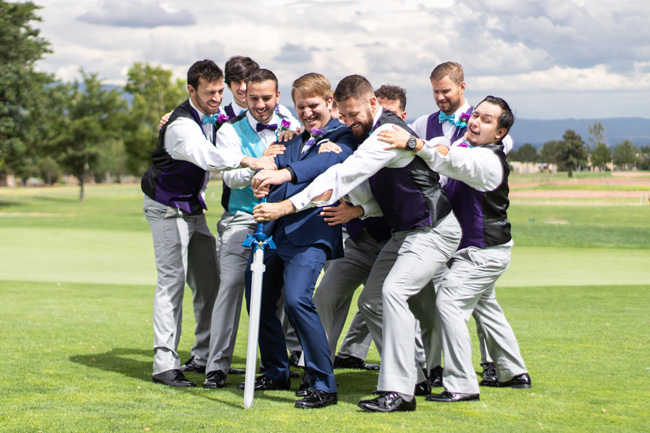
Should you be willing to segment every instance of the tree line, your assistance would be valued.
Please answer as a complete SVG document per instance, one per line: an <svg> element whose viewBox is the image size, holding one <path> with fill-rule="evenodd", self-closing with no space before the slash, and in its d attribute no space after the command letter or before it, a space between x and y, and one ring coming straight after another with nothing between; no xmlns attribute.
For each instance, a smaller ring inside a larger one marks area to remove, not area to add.
<svg viewBox="0 0 650 433"><path fill-rule="evenodd" d="M538 152L537 148L530 143L526 143L516 149L510 151L507 157L509 161L556 164L559 170L568 172L568 176L572 177L574 171L585 169L590 167L603 171L609 170L609 164L613 164L617 169L626 170L634 168L645 170L650 170L650 146L637 147L629 140L618 142L612 150L607 143L605 129L601 122L595 121L593 125L589 125L589 143L585 142L579 134L572 130L567 130L561 140L552 140L545 143Z"/></svg>
<svg viewBox="0 0 650 433"><path fill-rule="evenodd" d="M84 199L84 185L94 176L95 180L116 179L128 174L140 176L151 162L151 153L157 141L160 116L174 108L187 97L184 80L172 79L172 72L159 66L136 62L129 68L127 84L122 88L106 86L97 74L80 70L81 79L69 84L56 80L52 74L37 71L34 64L51 50L50 45L30 23L41 20L36 14L39 7L30 2L16 3L0 0L0 120L0 174L12 174L25 184L29 178L39 178L49 184L55 183L65 174L76 176L80 186L80 199Z"/></svg>

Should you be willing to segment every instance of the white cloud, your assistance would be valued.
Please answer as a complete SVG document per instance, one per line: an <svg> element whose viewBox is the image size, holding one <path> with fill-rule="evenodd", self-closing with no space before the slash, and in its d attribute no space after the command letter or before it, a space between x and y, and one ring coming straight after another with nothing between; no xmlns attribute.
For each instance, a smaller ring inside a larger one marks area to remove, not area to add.
<svg viewBox="0 0 650 433"><path fill-rule="evenodd" d="M162 26L185 26L197 23L192 13L188 9L175 10L168 10L160 5L158 2L148 1L144 2L140 1L125 1L107 0L102 2L99 8L94 8L78 16L77 20L92 24L96 24L108 26L144 28L152 28Z"/></svg>
<svg viewBox="0 0 650 433"><path fill-rule="evenodd" d="M192 0L180 6L169 0L109 0L48 0L40 11L44 21L37 24L45 38L51 41L54 53L40 63L40 67L68 80L82 67L113 83L125 82L127 69L136 61L162 65L173 70L177 77L183 78L188 66L197 59L211 58L222 66L230 55L245 54L276 73L282 86L287 86L300 75L314 71L324 73L334 85L344 76L354 73L366 75L373 84L395 83L408 89L410 115L433 109L428 77L434 65L452 59L464 65L469 94L482 97L489 93L517 98L531 112L519 113L525 117L543 117L550 98L540 98L540 94L554 94L553 102L562 101L563 106L579 105L581 94L595 100L604 92L639 92L639 98L649 91L650 53L650 3L633 0L541 0L537 2L465 0L426 2L420 0L332 1L263 0L223 3L204 0ZM631 111L640 112L631 93L625 97ZM535 105L533 98L545 101Z"/></svg>

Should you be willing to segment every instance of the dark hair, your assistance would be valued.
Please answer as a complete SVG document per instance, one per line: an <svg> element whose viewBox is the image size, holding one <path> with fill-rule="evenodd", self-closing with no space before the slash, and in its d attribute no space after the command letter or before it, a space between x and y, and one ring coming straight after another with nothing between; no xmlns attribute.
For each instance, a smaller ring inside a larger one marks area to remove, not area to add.
<svg viewBox="0 0 650 433"><path fill-rule="evenodd" d="M259 69L259 65L249 57L241 56L233 56L225 63L225 82L229 87L233 81L235 82L246 81L251 74L256 70Z"/></svg>
<svg viewBox="0 0 650 433"><path fill-rule="evenodd" d="M444 62L435 67L432 71L430 77L431 81L435 80L439 80L447 76L456 84L458 85L464 81L464 74L462 66L458 63L454 62Z"/></svg>
<svg viewBox="0 0 650 433"><path fill-rule="evenodd" d="M198 89L199 79L201 78L210 83L223 79L223 73L219 66L211 60L205 59L194 63L189 69L187 75L187 84L192 86L195 90Z"/></svg>
<svg viewBox="0 0 650 433"><path fill-rule="evenodd" d="M351 75L342 79L338 84L333 95L336 102L341 102L351 98L358 99L368 95L374 95L374 92L371 83L364 77L360 75Z"/></svg>
<svg viewBox="0 0 650 433"><path fill-rule="evenodd" d="M511 109L508 104L504 99L497 97L489 95L484 98L477 106L484 102L487 102L499 106L502 110L502 112L498 119L497 124L497 128L505 128L507 134L514 123L514 115Z"/></svg>
<svg viewBox="0 0 650 433"><path fill-rule="evenodd" d="M273 72L267 69L257 69L248 77L247 82L247 88L252 83L260 83L265 81L270 80L274 81L275 85L275 90L278 91L278 82L277 78Z"/></svg>
<svg viewBox="0 0 650 433"><path fill-rule="evenodd" d="M406 107L407 98L406 97L406 90L401 87L395 85L385 84L378 89L374 92L376 97L386 99L392 101L399 100L399 107L401 111L405 111Z"/></svg>

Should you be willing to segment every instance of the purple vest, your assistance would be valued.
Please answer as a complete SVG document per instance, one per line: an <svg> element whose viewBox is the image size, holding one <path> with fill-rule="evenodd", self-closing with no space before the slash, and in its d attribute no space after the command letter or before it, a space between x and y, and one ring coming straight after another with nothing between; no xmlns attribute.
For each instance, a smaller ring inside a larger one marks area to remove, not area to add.
<svg viewBox="0 0 650 433"><path fill-rule="evenodd" d="M507 217L507 210L509 206L508 191L509 193L508 181L509 169L503 149L503 144L483 146L494 152L499 158L502 164L504 172L502 183L493 191L481 192L458 180L450 179L444 188L451 204L454 213L457 218L462 229L462 237L458 249L466 248L471 246L482 248L504 244L511 240L510 223Z"/></svg>
<svg viewBox="0 0 650 433"><path fill-rule="evenodd" d="M439 137L444 136L442 125L438 118L441 111L437 111L429 116L427 120L426 136L425 139L429 140L435 137ZM463 137L466 131L466 126L461 128L457 127L450 141L453 143L457 140ZM466 112L469 116L473 111L473 107L469 107L471 108Z"/></svg>
<svg viewBox="0 0 650 433"><path fill-rule="evenodd" d="M176 108L167 122L160 131L157 145L152 154L153 162L143 176L141 183L142 191L152 199L162 204L180 209L185 212L191 214L201 213L207 207L200 193L206 181L206 171L190 162L173 159L164 148L164 137L167 126L180 117L192 118L202 130L199 114L191 106L188 99ZM213 130L215 135L220 124L216 124Z"/></svg>
<svg viewBox="0 0 650 433"><path fill-rule="evenodd" d="M371 177L369 181L373 194L384 214L384 218L393 231L411 230L418 227L428 226L443 218L451 212L451 208L446 196L439 183L439 175L430 169L426 163L420 158L416 157L406 167L394 168L385 167ZM383 110L375 128L387 123L396 124L415 136L413 131L395 114L387 110Z"/></svg>

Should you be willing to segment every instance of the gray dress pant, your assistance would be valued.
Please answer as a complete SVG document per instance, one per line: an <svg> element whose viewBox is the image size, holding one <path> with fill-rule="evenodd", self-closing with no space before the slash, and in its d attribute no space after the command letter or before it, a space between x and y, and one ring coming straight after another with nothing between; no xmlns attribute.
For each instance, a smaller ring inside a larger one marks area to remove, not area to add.
<svg viewBox="0 0 650 433"><path fill-rule="evenodd" d="M329 262L324 275L315 293L314 300L318 312L328 337L332 358L334 359L337 343L348 315L354 293L361 284L365 284L376 259L386 242L379 243L364 229L359 234L356 241L351 238L347 237L345 241L344 257ZM357 311L350 324L346 335L339 349L339 353L365 360L372 340L369 330L360 312ZM416 333L416 358L421 365L425 365L425 353L419 327ZM440 353L438 338L434 330L436 349Z"/></svg>
<svg viewBox="0 0 650 433"><path fill-rule="evenodd" d="M428 334L430 341L425 343L427 366L428 370L441 365L442 359L442 348L439 337L435 329L433 333ZM481 357L481 364L489 363L493 362L487 349L484 333L476 316L476 311L472 315L475 317L476 329ZM442 265L434 277L433 282L437 294L437 292L442 278L449 268Z"/></svg>
<svg viewBox="0 0 650 433"><path fill-rule="evenodd" d="M508 266L512 247L503 245L483 249L472 247L462 249L454 254L449 269L442 278L436 301L438 317L437 324L445 361L443 378L444 386L451 393L480 393L475 371L472 365L472 346L467 324L469 317L473 316L483 331L488 350L494 361L499 381L506 381L527 371L520 353L519 346L513 331L496 299L495 292L495 283Z"/></svg>
<svg viewBox="0 0 650 433"><path fill-rule="evenodd" d="M344 257L328 262L325 272L314 295L314 303L328 338L332 360L335 356L337 343L345 323L354 293L360 285L365 283L372 267L384 243L379 243L364 229L359 235L356 241L349 237L345 240L344 249ZM365 360L371 341L367 326L358 312L354 317L345 341L341 348L341 352Z"/></svg>
<svg viewBox="0 0 650 433"><path fill-rule="evenodd" d="M242 212L232 214L225 211L217 225L219 239L220 285L212 313L212 319L209 360L206 366L206 373L219 370L227 374L231 366L241 312L244 289L244 275L251 250L242 245L248 234L253 234L256 224L252 215Z"/></svg>
<svg viewBox="0 0 650 433"><path fill-rule="evenodd" d="M435 291L431 282L437 270L448 261L458 246L461 235L460 227L454 215L451 213L431 226L423 227L407 231L395 232L381 251L372 269L364 290L358 300L359 307L381 356L381 363L377 391L393 391L408 395L413 395L416 383L426 380L415 358L416 318L421 322L422 331L435 329Z"/></svg>
<svg viewBox="0 0 650 433"><path fill-rule="evenodd" d="M180 368L180 358L177 351L181 335L184 288L186 283L192 290L195 321L195 342L190 352L198 363L207 362L209 351L211 316L219 284L219 278L215 238L208 228L204 214L194 215L184 214L178 209L161 204L145 196L143 206L145 217L151 228L158 277L153 306L154 348L153 374L157 374L168 370Z"/></svg>

